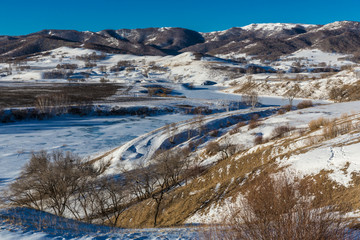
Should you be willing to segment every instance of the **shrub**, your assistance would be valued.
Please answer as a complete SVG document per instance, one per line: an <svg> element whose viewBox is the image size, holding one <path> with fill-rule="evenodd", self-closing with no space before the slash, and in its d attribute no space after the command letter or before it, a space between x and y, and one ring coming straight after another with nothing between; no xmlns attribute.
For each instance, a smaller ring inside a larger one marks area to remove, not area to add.
<svg viewBox="0 0 360 240"><path fill-rule="evenodd" d="M132 67L133 66L131 61L121 60L123 61L118 61L117 64L118 67Z"/></svg>
<svg viewBox="0 0 360 240"><path fill-rule="evenodd" d="M167 68L155 65L153 65L149 67L149 71L150 70L158 72L166 72L169 70Z"/></svg>
<svg viewBox="0 0 360 240"><path fill-rule="evenodd" d="M101 66L99 66L99 71L105 73L107 71L107 67L103 65Z"/></svg>
<svg viewBox="0 0 360 240"><path fill-rule="evenodd" d="M15 120L24 120L28 118L28 110L26 109L15 109L11 110L11 112Z"/></svg>
<svg viewBox="0 0 360 240"><path fill-rule="evenodd" d="M95 63L89 62L85 62L85 63L84 67L87 68L92 68L97 66L97 64Z"/></svg>
<svg viewBox="0 0 360 240"><path fill-rule="evenodd" d="M218 137L219 133L220 132L216 129L210 132L209 133L210 136L213 137Z"/></svg>
<svg viewBox="0 0 360 240"><path fill-rule="evenodd" d="M239 132L239 129L235 127L236 128L231 129L229 132L230 135L233 135Z"/></svg>
<svg viewBox="0 0 360 240"><path fill-rule="evenodd" d="M110 72L119 72L125 70L125 67L124 66L120 66L116 65L117 66L113 66L110 68Z"/></svg>
<svg viewBox="0 0 360 240"><path fill-rule="evenodd" d="M240 128L246 125L246 123L244 122L241 122L237 123L235 127L238 128Z"/></svg>
<svg viewBox="0 0 360 240"><path fill-rule="evenodd" d="M260 124L258 118L259 120L259 115L255 114L256 115L253 115L251 120L249 122L249 130L252 129L253 129L259 126Z"/></svg>
<svg viewBox="0 0 360 240"><path fill-rule="evenodd" d="M78 65L76 64L59 64L55 67L58 69L67 69L74 70L78 68Z"/></svg>
<svg viewBox="0 0 360 240"><path fill-rule="evenodd" d="M280 108L277 112L277 114L282 115L286 113L287 112L284 108Z"/></svg>
<svg viewBox="0 0 360 240"><path fill-rule="evenodd" d="M313 107L313 104L311 100L305 100L303 101L299 103L298 102L297 109L302 109L306 108Z"/></svg>
<svg viewBox="0 0 360 240"><path fill-rule="evenodd" d="M350 85L351 84L346 84L340 87L333 87L329 92L329 98L337 102L351 101L355 101L360 99L360 81L359 81L355 83Z"/></svg>
<svg viewBox="0 0 360 240"><path fill-rule="evenodd" d="M282 108L283 110L287 112L291 111L292 107L291 105L284 105Z"/></svg>
<svg viewBox="0 0 360 240"><path fill-rule="evenodd" d="M237 123L233 129L229 132L231 136L232 135L238 133L240 128L246 125L246 123L244 122L240 122L238 123Z"/></svg>
<svg viewBox="0 0 360 240"><path fill-rule="evenodd" d="M104 60L106 58L106 54L104 53L100 53L102 54L98 55L94 52L91 54L85 54L80 56L76 56L76 59L79 60L85 61L89 61Z"/></svg>
<svg viewBox="0 0 360 240"><path fill-rule="evenodd" d="M291 131L295 128L293 128L288 125L281 125L283 126L279 126L275 128L272 132L272 134L271 134L273 139L280 138L284 137L289 135L290 131Z"/></svg>
<svg viewBox="0 0 360 240"><path fill-rule="evenodd" d="M69 72L62 70L56 71L58 70L53 70L55 71L48 72L44 72L43 74L43 78L48 79L65 79L72 75L74 73L70 71Z"/></svg>
<svg viewBox="0 0 360 240"><path fill-rule="evenodd" d="M235 92L236 93L245 93L250 92L254 90L255 90L255 89L257 85L256 85L255 81L250 78L249 77L248 81L240 85L240 88L236 89Z"/></svg>
<svg viewBox="0 0 360 240"><path fill-rule="evenodd" d="M100 81L102 83L106 83L110 82L110 80L105 78L101 78Z"/></svg>
<svg viewBox="0 0 360 240"><path fill-rule="evenodd" d="M205 149L205 153L209 156L211 156L215 155L219 152L220 152L221 147L220 146L218 142L214 141L209 143L208 143Z"/></svg>
<svg viewBox="0 0 360 240"><path fill-rule="evenodd" d="M334 121L331 121L324 127L323 132L323 136L325 139L329 139L334 138L340 135L345 134L349 132L354 129L352 122L347 122L338 124Z"/></svg>
<svg viewBox="0 0 360 240"><path fill-rule="evenodd" d="M263 135L261 134L258 135L257 134L254 140L254 144L257 145L264 143L263 142Z"/></svg>
<svg viewBox="0 0 360 240"><path fill-rule="evenodd" d="M226 220L229 222L229 228L219 228L215 235L220 239L244 239L251 240L264 239L268 240L289 239L325 239L332 240L345 239L346 233L345 219L335 212L339 210L339 206L329 206L325 208L315 208L306 196L299 196L300 193L306 192L306 189L289 180L285 177L279 176L275 180L269 176L257 181L256 185L251 188L246 195L241 205L230 210L234 213Z"/></svg>
<svg viewBox="0 0 360 240"><path fill-rule="evenodd" d="M313 120L310 121L308 125L311 131L314 131L319 129L320 127L325 125L329 123L329 120L324 118L325 117L320 117L320 118Z"/></svg>

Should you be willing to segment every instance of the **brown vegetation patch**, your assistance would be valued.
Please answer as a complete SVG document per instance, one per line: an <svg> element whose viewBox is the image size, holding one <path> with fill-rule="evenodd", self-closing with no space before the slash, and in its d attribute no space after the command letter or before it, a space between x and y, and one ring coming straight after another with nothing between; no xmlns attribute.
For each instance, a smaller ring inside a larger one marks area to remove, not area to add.
<svg viewBox="0 0 360 240"><path fill-rule="evenodd" d="M35 106L35 103L38 96L51 95L61 95L66 96L69 104L73 104L90 103L94 101L99 101L111 96L115 94L118 89L123 88L123 86L118 84L58 84L43 84L37 83L35 84L17 84L13 86L0 86L0 107L6 108L17 107L31 107Z"/></svg>

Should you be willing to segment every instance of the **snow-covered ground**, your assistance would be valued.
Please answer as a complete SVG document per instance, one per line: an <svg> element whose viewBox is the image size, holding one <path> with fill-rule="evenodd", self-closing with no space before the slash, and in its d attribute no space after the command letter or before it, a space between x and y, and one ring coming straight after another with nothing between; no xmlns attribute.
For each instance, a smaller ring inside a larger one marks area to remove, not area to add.
<svg viewBox="0 0 360 240"><path fill-rule="evenodd" d="M233 68L246 67L246 64L239 64L208 56L196 61L194 53L183 53L179 55L162 57L109 54L102 60L96 61L97 66L89 69L84 66L84 62L76 57L99 52L85 49L75 49L63 47L50 52L50 55L31 60L26 63L31 69L19 70L13 65L12 75L0 76L0 80L5 86L17 81L34 84L39 81L44 82L68 82L64 79L44 79L44 73L56 69L57 64L78 64L74 74L89 74L85 82L99 82L102 77L112 82L122 83L131 87L130 96L146 96L142 91L147 84L158 84L174 89L173 96L163 100L120 103L125 107L140 106L159 106L163 107L180 105L193 107L204 106L221 111L228 108L229 104L241 102L241 95L232 93L236 88L229 90L224 89L233 82L240 84L247 82L248 75L236 74L215 70L210 66L219 66ZM96 157L115 149L107 158L114 162L108 173L113 173L118 160L125 160L129 168L138 161L146 161L165 141L168 137L167 129L161 127L178 121L177 134L197 129L198 125L186 121L194 116L179 113L151 117L125 116L101 117L90 116L86 117L63 116L52 120L35 121L35 120L12 123L0 124L0 186L4 186L18 176L23 165L27 162L32 151L61 149L73 151L84 157ZM258 84L273 84L277 91L260 91L259 101L262 105L251 111L244 109L233 112L224 112L202 118L203 124L210 125L217 121L227 122L231 116L240 115L247 117L254 113L259 113L262 121L259 127L249 130L247 126L234 134L226 134L218 139L220 143L225 141L249 148L253 147L255 137L260 135L266 138L271 138L274 129L279 126L287 125L306 129L310 121L319 117L334 118L360 109L360 102L320 105L312 108L293 111L280 115L267 113L263 107L285 105L289 102L282 97L287 88L277 85L281 80L277 74L262 74L252 75L252 79ZM334 146L334 144L359 139L358 135L345 135L338 139L332 140L319 147L300 155L295 155L281 162L280 166L285 166L303 176L317 173L323 169L332 171L330 178L347 187L351 182L351 172L357 172L360 165L359 158L360 143L344 146ZM114 230L111 234L102 232L110 229L98 229L85 234L60 235L57 231L41 232L31 227L21 227L2 222L0 226L0 239L127 239L195 239L199 236L197 230L189 228L126 230ZM326 53L316 49L309 49L296 52L268 65L276 70L288 70L298 61L309 69L319 65L327 65L339 68L353 63L345 59L350 56L331 53ZM358 67L325 77L320 74L302 74L316 79L298 82L302 89L314 93L310 96L320 99L325 99L330 86L346 83L354 83L358 78L356 73ZM225 207L210 206L209 214L205 215L196 214L187 221L190 223L210 223L218 219L220 213L227 213ZM120 61L126 61L134 67L115 73L108 70ZM245 30L261 28L271 31L283 28L283 25L268 25L258 24L244 27ZM281 77L285 79L284 85L289 87L298 74L286 73ZM252 56L240 55L247 59L249 64L264 64ZM215 162L220 156L216 155L202 160L204 164ZM207 81L218 82L214 87L201 85ZM313 103L332 103L328 100L317 100ZM181 84L190 83L194 85L194 90ZM8 64L0 63L0 69L9 68ZM100 67L106 67L108 72L102 72ZM295 105L304 99L294 99ZM234 126L224 128L224 133ZM153 70L153 65L162 68ZM347 165L347 172L341 170Z"/></svg>
<svg viewBox="0 0 360 240"><path fill-rule="evenodd" d="M360 152L359 133L353 134L345 134L332 139L324 141L318 144L309 144L307 140L300 138L286 147L274 144L274 158L278 154L296 150L306 146L309 150L302 153L296 153L288 157L276 159L279 167L284 167L283 171L287 172L292 176L304 177L319 174L322 170L329 171L329 178L339 184L348 187L353 184L352 179L354 173L358 174L360 171ZM300 129L308 130L308 125L310 121L320 118L330 119L341 118L347 114L359 119L360 115L360 101L354 102L320 105L315 107L293 111L280 115L273 115L263 120L259 126L251 130L244 126L245 129L233 134L227 134L217 141L221 142L225 140L231 143L246 146L249 152L258 150L258 145L254 145L254 140L257 135L262 135L264 139L270 139L273 135L273 131L276 127L283 126L293 127L299 130ZM235 202L233 199L225 199L222 205L215 202L209 206L205 212L197 212L187 220L187 223L222 223L232 209L240 204L242 196L240 194ZM324 129L320 129L311 135L321 135ZM353 124L359 124L358 120ZM213 162L217 158L212 157ZM358 213L353 216L359 217ZM275 150L276 146L281 148Z"/></svg>
<svg viewBox="0 0 360 240"><path fill-rule="evenodd" d="M30 209L22 208L16 208L18 209L0 210L0 239L3 240L24 239L28 240L59 239L72 239L85 240L101 239L108 240L113 239L130 240L134 239L163 240L167 240L171 239L178 240L191 240L200 239L206 229L207 228L190 227L154 229L126 229L114 228L103 226L87 224L59 217L46 213ZM22 223L19 225L15 225L10 221L17 221Z"/></svg>
<svg viewBox="0 0 360 240"><path fill-rule="evenodd" d="M315 66L322 65L323 67L328 66L338 67L338 68L345 65L353 65L353 62L345 59L350 57L350 55L336 53L332 53L324 52L318 49L303 49L286 56L285 56L281 58L281 64L289 67L291 66L296 62L303 64L310 67Z"/></svg>
<svg viewBox="0 0 360 240"><path fill-rule="evenodd" d="M18 176L19 172L24 164L28 161L32 151L36 151L45 150L50 151L58 149L74 152L84 157L96 155L125 143L141 135L170 123L188 119L192 117L188 115L173 114L157 116L143 118L136 116L112 117L87 117L89 118L75 117L42 121L29 121L5 124L0 124L0 155L0 175L2 181L11 181Z"/></svg>

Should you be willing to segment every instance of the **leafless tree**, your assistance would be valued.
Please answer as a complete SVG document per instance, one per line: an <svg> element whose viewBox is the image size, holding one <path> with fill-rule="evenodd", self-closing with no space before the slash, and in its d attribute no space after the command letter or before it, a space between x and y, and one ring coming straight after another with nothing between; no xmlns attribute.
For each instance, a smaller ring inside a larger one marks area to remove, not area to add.
<svg viewBox="0 0 360 240"><path fill-rule="evenodd" d="M165 128L166 133L168 136L170 143L174 144L175 143L175 139L177 130L177 126L176 123L173 123L166 125Z"/></svg>
<svg viewBox="0 0 360 240"><path fill-rule="evenodd" d="M101 179L101 180L97 182L97 186L94 192L92 193L94 197L95 203L96 208L97 206L97 211L94 212L99 216L104 219L104 223L108 224L115 227L117 223L121 214L125 208L126 204L126 197L128 193L125 187L125 185L115 178L110 176L111 177L105 177Z"/></svg>
<svg viewBox="0 0 360 240"><path fill-rule="evenodd" d="M33 154L28 164L26 164L21 173L19 178L10 185L9 189L6 193L6 200L10 201L10 203L19 206L24 206L40 210L44 210L46 206L44 202L47 197L47 193L44 190L44 186L42 174L44 172L46 172L49 163L48 156L46 152L42 151L37 154Z"/></svg>
<svg viewBox="0 0 360 240"><path fill-rule="evenodd" d="M225 136L221 142L221 144L219 146L219 150L222 154L224 159L225 158L229 158L231 155L235 154L240 146L236 145L237 144L232 144L230 138L227 136Z"/></svg>
<svg viewBox="0 0 360 240"><path fill-rule="evenodd" d="M199 135L201 135L205 130L204 118L206 118L202 115L198 115L197 120L196 118L196 123L198 130Z"/></svg>
<svg viewBox="0 0 360 240"><path fill-rule="evenodd" d="M130 191L132 195L136 196L136 198L140 201L144 199L150 198L152 193L155 191L156 187L156 180L154 175L157 173L154 170L153 165L147 166L142 165L144 164L139 164L136 168L136 169L129 171L125 171L124 174L123 174L126 180L126 184Z"/></svg>
<svg viewBox="0 0 360 240"><path fill-rule="evenodd" d="M251 91L250 93L242 95L242 101L247 105L251 106L251 107L253 110L258 103L258 95L255 91Z"/></svg>
<svg viewBox="0 0 360 240"><path fill-rule="evenodd" d="M289 87L291 88L287 90L283 96L288 99L290 107L291 105L292 107L293 103L294 98L295 98L300 94L301 90L300 86L298 85L300 84L295 84Z"/></svg>
<svg viewBox="0 0 360 240"><path fill-rule="evenodd" d="M126 186L137 199L140 200L151 198L155 201L154 222L154 226L157 225L158 217L161 211L161 204L164 199L165 194L173 187L180 184L186 177L188 173L188 168L189 166L187 157L189 153L188 151L183 151L159 150L154 157L153 163L148 166L138 166L138 168L132 171L125 173L126 182L127 182Z"/></svg>
<svg viewBox="0 0 360 240"><path fill-rule="evenodd" d="M51 209L57 216L63 216L65 211L69 205L70 198L79 190L79 183L84 176L88 176L94 173L96 171L88 164L84 164L78 156L69 152L65 153L59 151L55 151L51 155L43 151L38 153L33 153L29 163L24 166L19 178L10 185L7 199L13 204L19 206L26 206L41 210Z"/></svg>
<svg viewBox="0 0 360 240"><path fill-rule="evenodd" d="M46 95L39 95L41 96L37 96L35 100L35 106L40 112L41 113L49 113L51 108L51 102L50 98Z"/></svg>
<svg viewBox="0 0 360 240"><path fill-rule="evenodd" d="M36 97L35 102L35 107L41 112L39 113L43 113L52 114L50 113L56 114L60 114L65 113L67 108L70 103L70 99L69 98L66 94L60 93L53 93L55 94L47 95L40 95Z"/></svg>

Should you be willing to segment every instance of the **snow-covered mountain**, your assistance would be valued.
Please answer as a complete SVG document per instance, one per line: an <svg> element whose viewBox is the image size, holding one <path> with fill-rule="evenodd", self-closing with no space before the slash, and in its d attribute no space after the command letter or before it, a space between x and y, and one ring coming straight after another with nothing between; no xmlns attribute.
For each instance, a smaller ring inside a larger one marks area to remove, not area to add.
<svg viewBox="0 0 360 240"><path fill-rule="evenodd" d="M289 54L304 48L310 48L315 47L327 51L342 53L356 53L360 45L360 22L341 21L322 25L277 23L253 24L242 27L236 27L226 30L206 33L202 33L187 29L166 27L161 28L105 30L97 32L66 30L46 30L22 36L0 36L0 57L19 57L54 49L62 46L75 47L81 47L115 53L128 53L138 55L156 55L161 56L170 54L174 55L188 51L214 55L221 54L242 53L268 59L275 59L284 54Z"/></svg>

